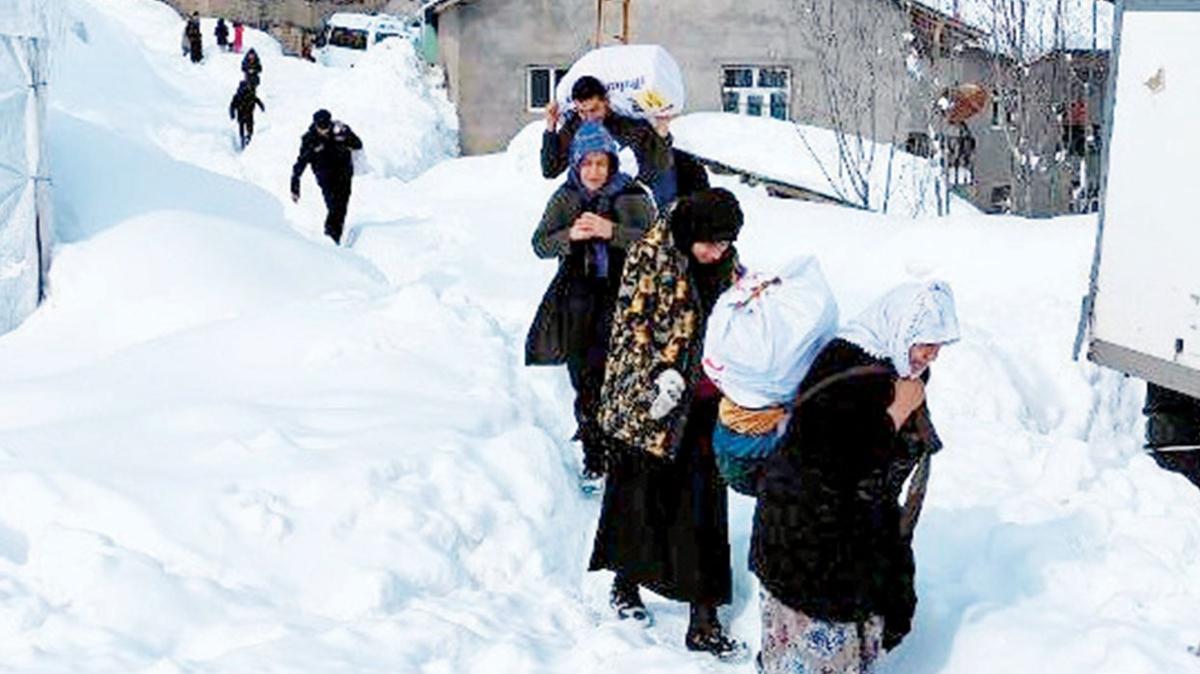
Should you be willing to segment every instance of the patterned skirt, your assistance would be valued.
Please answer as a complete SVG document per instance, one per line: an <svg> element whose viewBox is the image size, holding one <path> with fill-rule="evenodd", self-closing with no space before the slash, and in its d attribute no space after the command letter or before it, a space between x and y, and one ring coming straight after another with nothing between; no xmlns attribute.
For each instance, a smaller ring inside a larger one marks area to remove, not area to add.
<svg viewBox="0 0 1200 674"><path fill-rule="evenodd" d="M877 615L862 623L835 623L816 620L783 604L775 598L765 589L760 589L762 620L762 648L757 660L759 674L874 674L876 662L882 652L883 619Z"/></svg>

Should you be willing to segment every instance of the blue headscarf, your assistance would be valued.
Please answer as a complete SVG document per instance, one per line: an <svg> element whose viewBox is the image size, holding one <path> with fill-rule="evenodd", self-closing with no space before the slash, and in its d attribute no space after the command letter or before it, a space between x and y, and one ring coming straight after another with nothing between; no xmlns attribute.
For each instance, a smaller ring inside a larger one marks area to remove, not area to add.
<svg viewBox="0 0 1200 674"><path fill-rule="evenodd" d="M604 152L609 156L610 172L608 181L598 192L607 196L614 196L629 186L633 179L620 171L619 146L607 129L600 122L588 121L582 124L575 133L570 150L570 169L567 181L574 187L586 191L581 179L579 167L586 156L595 152Z"/></svg>
<svg viewBox="0 0 1200 674"><path fill-rule="evenodd" d="M572 141L570 152L570 169L568 177L568 184L586 194L607 199L613 198L631 185L634 180L627 175L620 172L619 147L614 138L600 122L586 121L579 127ZM580 173L580 165L588 155L597 152L603 152L608 155L610 167L608 180L596 193L592 193L584 186ZM608 278L608 245L602 242L592 242L587 246L595 264L595 274L597 278Z"/></svg>

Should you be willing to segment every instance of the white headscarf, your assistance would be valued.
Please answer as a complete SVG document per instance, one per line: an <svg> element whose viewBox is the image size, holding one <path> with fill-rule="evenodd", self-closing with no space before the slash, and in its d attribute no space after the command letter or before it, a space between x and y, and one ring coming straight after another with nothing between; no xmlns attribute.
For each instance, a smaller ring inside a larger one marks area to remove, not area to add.
<svg viewBox="0 0 1200 674"><path fill-rule="evenodd" d="M890 360L901 377L912 376L908 350L915 344L948 344L958 340L960 335L952 291L947 283L940 281L931 281L926 283L913 283L901 285L889 292L870 306L860 315L839 331L838 336L857 345L875 357Z"/></svg>

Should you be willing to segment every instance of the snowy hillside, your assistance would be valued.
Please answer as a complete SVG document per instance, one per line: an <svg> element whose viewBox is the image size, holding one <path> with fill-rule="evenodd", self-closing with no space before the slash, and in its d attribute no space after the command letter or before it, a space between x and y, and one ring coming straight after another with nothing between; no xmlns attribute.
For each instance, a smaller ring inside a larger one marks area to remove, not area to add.
<svg viewBox="0 0 1200 674"><path fill-rule="evenodd" d="M238 57L211 52L199 67L179 57L180 18L155 0L66 0L67 28L52 92L50 141L61 235L49 302L20 328L0 338L0 671L16 674L401 673L753 672L752 664L727 666L682 648L688 607L648 596L658 624L646 631L613 619L606 604L610 575L584 573L599 502L579 496L566 373L522 367L523 336L554 265L534 259L528 240L554 184L539 178L536 134L523 134L501 155L454 159L454 109L415 71L405 50L379 50L370 64L351 73L284 58L265 35L249 33L264 59L262 94L267 107L249 150L238 154L227 107L239 75ZM1200 493L1140 453L1142 385L1069 359L1095 231L1092 217L1033 222L978 216L916 221L767 198L762 191L723 181L741 197L748 217L740 248L751 266L777 266L795 255L817 254L847 317L895 282L938 275L954 284L965 336L936 363L929 399L946 448L937 458L916 543L920 602L912 635L882 664L884 674L979 673L1142 674L1195 671L1200 662L1186 650L1200 639ZM354 181L347 248L336 248L320 234L324 208L310 176L299 205L288 199L288 177L301 134L317 107L327 107L362 135L370 167ZM757 587L745 564L752 501L735 496L731 512L735 599L723 612L735 635L758 647Z"/></svg>

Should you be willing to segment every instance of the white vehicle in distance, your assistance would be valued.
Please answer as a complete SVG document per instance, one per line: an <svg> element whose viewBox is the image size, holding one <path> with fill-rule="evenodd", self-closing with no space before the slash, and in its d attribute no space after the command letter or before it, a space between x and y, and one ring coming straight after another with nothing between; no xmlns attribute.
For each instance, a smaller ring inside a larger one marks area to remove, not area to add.
<svg viewBox="0 0 1200 674"><path fill-rule="evenodd" d="M317 62L330 67L353 67L367 51L386 39L393 38L416 41L419 29L419 22L386 15L371 15L355 13L335 13L326 22L317 52Z"/></svg>

